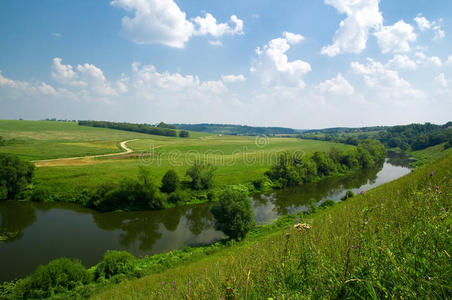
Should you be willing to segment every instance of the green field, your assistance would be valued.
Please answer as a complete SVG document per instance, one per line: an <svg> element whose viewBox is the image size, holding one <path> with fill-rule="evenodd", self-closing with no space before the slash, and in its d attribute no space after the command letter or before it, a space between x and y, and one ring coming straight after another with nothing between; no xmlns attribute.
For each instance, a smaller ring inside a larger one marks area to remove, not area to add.
<svg viewBox="0 0 452 300"><path fill-rule="evenodd" d="M344 150L352 147L342 144L293 138L230 136L191 132L190 138L168 137L143 134L118 130L79 126L75 123L40 121L0 121L0 135L9 140L13 139L10 145L0 147L0 152L18 154L21 158L29 160L46 159L123 152L118 146L121 141L136 139L126 145L135 151L132 155L98 158L94 159L51 162L45 166L36 168L36 181L59 188L68 188L91 187L106 181L117 181L122 178L135 176L139 166L148 166L157 183L168 169L174 169L183 179L186 169L197 159L206 160L217 166L215 181L218 185L243 183L261 177L274 161L278 153L285 151L298 151L301 155L317 151L326 151L333 147Z"/></svg>
<svg viewBox="0 0 452 300"><path fill-rule="evenodd" d="M310 224L311 230L299 231L294 228L295 216L284 218L275 223L271 229L260 228L242 242L210 253L206 250L205 255L194 255L187 260L183 251L171 253L164 257L169 261L176 261L165 270L134 280L127 280L120 284L104 287L102 292L91 299L258 299L318 299L322 298L371 299L389 298L394 299L446 299L451 297L452 273L452 238L450 228L452 220L450 213L452 202L452 156L450 152L444 157L393 182L384 185L308 216L301 216L301 221Z"/></svg>

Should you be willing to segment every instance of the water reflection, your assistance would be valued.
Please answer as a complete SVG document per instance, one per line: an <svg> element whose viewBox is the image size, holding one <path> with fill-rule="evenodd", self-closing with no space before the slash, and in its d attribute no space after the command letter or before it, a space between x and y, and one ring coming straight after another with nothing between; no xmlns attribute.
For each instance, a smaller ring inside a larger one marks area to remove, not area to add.
<svg viewBox="0 0 452 300"><path fill-rule="evenodd" d="M23 236L23 230L31 225L36 222L36 216L35 209L28 205L21 205L17 206L16 203L10 202L9 201L4 203L6 204L0 206L0 241L11 243L17 240L20 240Z"/></svg>
<svg viewBox="0 0 452 300"><path fill-rule="evenodd" d="M214 218L210 213L210 204L204 204L167 209L159 211L100 213L74 205L64 204L51 204L4 201L0 203L0 277L0 282L29 274L39 265L62 256L80 259L85 265L90 266L100 261L105 251L111 249L126 250L138 256L160 253L180 248L187 245L195 245L209 243L223 237L222 233L213 229ZM358 192L395 179L409 172L402 159L389 158L382 168L363 171L350 176L326 179L322 181L260 195L253 195L255 216L257 223L265 223L285 214L298 212L303 209L311 197L319 201L326 199L338 200L349 189Z"/></svg>

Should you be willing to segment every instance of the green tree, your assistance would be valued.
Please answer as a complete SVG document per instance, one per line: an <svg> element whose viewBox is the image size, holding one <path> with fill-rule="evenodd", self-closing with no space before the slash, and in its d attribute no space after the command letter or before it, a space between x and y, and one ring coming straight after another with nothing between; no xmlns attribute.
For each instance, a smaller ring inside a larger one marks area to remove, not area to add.
<svg viewBox="0 0 452 300"><path fill-rule="evenodd" d="M245 191L226 189L219 196L219 201L210 209L215 219L215 228L223 232L232 239L238 240L244 238L254 225L254 218L251 200Z"/></svg>
<svg viewBox="0 0 452 300"><path fill-rule="evenodd" d="M213 165L199 162L201 161L195 161L192 167L191 167L186 171L186 175L190 177L191 179L190 185L193 190L202 190L209 189L213 187L214 179L214 173L216 169Z"/></svg>
<svg viewBox="0 0 452 300"><path fill-rule="evenodd" d="M171 193L175 191L179 186L179 178L177 174L174 170L168 170L165 174L162 179L161 191L167 193Z"/></svg>
<svg viewBox="0 0 452 300"><path fill-rule="evenodd" d="M34 167L33 163L21 161L17 156L8 154L0 154L0 200L9 199L15 199L20 193L24 191L28 184L30 184L32 180L34 172Z"/></svg>
<svg viewBox="0 0 452 300"><path fill-rule="evenodd" d="M6 140L1 136L0 137L0 146L4 146L6 144Z"/></svg>
<svg viewBox="0 0 452 300"><path fill-rule="evenodd" d="M182 129L179 133L179 137L185 138L189 137L189 131L183 130Z"/></svg>

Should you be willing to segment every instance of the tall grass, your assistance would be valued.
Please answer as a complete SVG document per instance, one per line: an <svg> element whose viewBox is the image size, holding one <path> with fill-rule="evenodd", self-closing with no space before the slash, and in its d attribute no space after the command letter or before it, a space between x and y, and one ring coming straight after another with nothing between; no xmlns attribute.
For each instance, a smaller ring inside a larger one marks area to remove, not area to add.
<svg viewBox="0 0 452 300"><path fill-rule="evenodd" d="M452 154L448 155L400 179L351 198L326 210L319 210L314 215L300 216L300 221L310 225L310 229L298 230L293 227L295 220L286 228L258 239L250 239L190 264L182 265L132 281L127 281L107 289L93 299L260 299L269 297L277 299L300 298L420 298L448 299L452 297L452 273L451 260L452 248L450 211L452 202Z"/></svg>

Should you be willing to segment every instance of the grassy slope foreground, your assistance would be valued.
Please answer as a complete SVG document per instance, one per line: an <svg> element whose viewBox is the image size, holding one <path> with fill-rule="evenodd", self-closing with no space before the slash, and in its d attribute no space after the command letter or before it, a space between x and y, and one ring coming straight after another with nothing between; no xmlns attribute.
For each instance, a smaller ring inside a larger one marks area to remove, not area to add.
<svg viewBox="0 0 452 300"><path fill-rule="evenodd" d="M177 266L161 272L106 288L92 299L173 299L177 298L194 299L258 299L272 297L277 299L300 298L424 298L447 299L452 297L452 260L451 217L450 212L452 201L452 153L397 180L351 198L332 207L301 218L301 222L306 222L312 227L308 230L294 229L295 216L290 225L258 239L249 237L242 242L191 263Z"/></svg>

